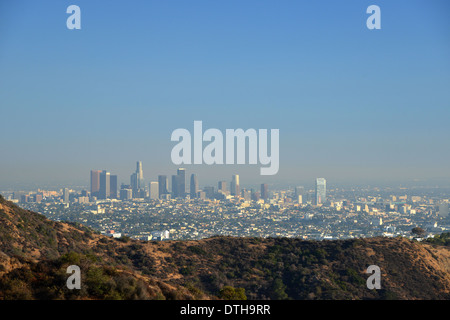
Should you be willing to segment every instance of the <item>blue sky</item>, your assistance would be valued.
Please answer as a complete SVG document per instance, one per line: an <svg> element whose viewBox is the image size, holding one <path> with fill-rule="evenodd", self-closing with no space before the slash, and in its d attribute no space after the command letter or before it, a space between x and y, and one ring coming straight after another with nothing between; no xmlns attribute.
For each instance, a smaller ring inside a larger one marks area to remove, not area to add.
<svg viewBox="0 0 450 320"><path fill-rule="evenodd" d="M170 133L178 127L192 130L193 120L202 120L205 128L280 128L280 172L274 177L259 177L259 166L186 166L188 172L198 172L201 185L230 178L233 173L240 173L242 183L268 183L308 184L314 177L323 176L335 183L361 183L443 179L450 181L449 149L450 127L450 5L448 1L89 1L37 1L5 0L0 3L0 136L3 144L0 160L0 189L28 184L88 184L90 169L107 169L119 175L119 180L127 182L137 160L143 161L145 177L152 181L160 174L173 174L176 170L170 159ZM66 29L66 8L72 4L80 5L82 30ZM381 30L368 30L366 9L371 3L381 7Z"/></svg>

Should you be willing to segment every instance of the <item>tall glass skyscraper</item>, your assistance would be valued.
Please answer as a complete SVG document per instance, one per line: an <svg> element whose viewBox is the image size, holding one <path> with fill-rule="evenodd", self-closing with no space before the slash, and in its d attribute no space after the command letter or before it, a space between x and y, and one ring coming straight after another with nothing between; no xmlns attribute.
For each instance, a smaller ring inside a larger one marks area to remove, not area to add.
<svg viewBox="0 0 450 320"><path fill-rule="evenodd" d="M99 199L108 199L110 196L110 172L108 172L105 170L103 170L100 174L100 182Z"/></svg>
<svg viewBox="0 0 450 320"><path fill-rule="evenodd" d="M180 167L177 171L177 175L173 175L172 178L172 193L173 197L179 197L184 198L186 194L186 188L185 169Z"/></svg>
<svg viewBox="0 0 450 320"><path fill-rule="evenodd" d="M199 190L198 183L198 179L196 175L194 174L191 175L190 184L190 198L192 199L197 198L197 193Z"/></svg>
<svg viewBox="0 0 450 320"><path fill-rule="evenodd" d="M268 185L266 184L261 184L261 191L260 195L262 199L267 200L269 196L268 187Z"/></svg>
<svg viewBox="0 0 450 320"><path fill-rule="evenodd" d="M166 175L159 175L158 177L159 191L159 195L161 195L169 193L168 190L168 179Z"/></svg>
<svg viewBox="0 0 450 320"><path fill-rule="evenodd" d="M110 175L110 198L113 199L117 199L118 195L118 182L117 175Z"/></svg>
<svg viewBox="0 0 450 320"><path fill-rule="evenodd" d="M219 181L218 184L218 192L226 193L227 191L227 186L226 188L227 182L225 181Z"/></svg>
<svg viewBox="0 0 450 320"><path fill-rule="evenodd" d="M186 193L186 176L185 169L183 168L179 168L177 171L178 181L177 179L178 184L177 188L178 196L181 197L185 197Z"/></svg>
<svg viewBox="0 0 450 320"><path fill-rule="evenodd" d="M239 175L233 175L232 178L230 191L231 195L238 196L240 195L239 179Z"/></svg>
<svg viewBox="0 0 450 320"><path fill-rule="evenodd" d="M150 199L154 200L159 198L159 183L155 181L153 181L149 183L149 187Z"/></svg>
<svg viewBox="0 0 450 320"><path fill-rule="evenodd" d="M179 181L179 176L177 175L172 175L172 181L171 185L172 197L175 198L179 197L178 188L179 184L178 179Z"/></svg>
<svg viewBox="0 0 450 320"><path fill-rule="evenodd" d="M91 195L97 197L100 189L100 175L101 171L99 170L91 170Z"/></svg>
<svg viewBox="0 0 450 320"><path fill-rule="evenodd" d="M326 179L322 178L318 178L316 179L315 190L315 205L321 204L325 202L326 200Z"/></svg>
<svg viewBox="0 0 450 320"><path fill-rule="evenodd" d="M142 161L137 161L136 167L136 171L131 175L130 180L131 187L133 191L133 197L137 197L141 192L141 190L145 188L144 181L142 165Z"/></svg>
<svg viewBox="0 0 450 320"><path fill-rule="evenodd" d="M144 185L144 181L142 165L142 161L137 161L136 169L137 179L138 188L140 189L145 187Z"/></svg>
<svg viewBox="0 0 450 320"><path fill-rule="evenodd" d="M70 193L68 188L64 188L63 191L63 202L65 203L69 203L69 197Z"/></svg>

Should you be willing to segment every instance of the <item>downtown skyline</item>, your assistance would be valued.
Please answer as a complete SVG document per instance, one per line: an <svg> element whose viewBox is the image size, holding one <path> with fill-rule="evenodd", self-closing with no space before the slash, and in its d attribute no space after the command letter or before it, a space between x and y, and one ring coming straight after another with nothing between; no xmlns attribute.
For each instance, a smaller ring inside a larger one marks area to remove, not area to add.
<svg viewBox="0 0 450 320"><path fill-rule="evenodd" d="M376 1L382 12L381 30L368 30L366 26L368 0L359 3L326 1L319 3L262 1L210 3L205 1L168 3L140 2L138 6L127 6L125 0L112 3L79 1L83 20L81 30L68 30L65 26L67 2L3 1L0 7L0 64L1 126L0 189L48 186L87 185L86 172L94 168L107 168L125 182L130 171L129 164L141 158L151 176L176 170L169 153L175 144L170 139L171 132L178 128L190 128L194 120L201 120L206 127L224 131L228 128L275 128L280 130L280 166L276 176L264 178L264 183L291 186L323 176L335 185L400 185L405 184L450 185L449 148L450 91L450 20L445 16L450 8L448 1ZM238 173L242 180L255 185L262 183L258 165L186 165L186 170L197 174L199 180L212 185L218 180Z"/></svg>
<svg viewBox="0 0 450 320"><path fill-rule="evenodd" d="M186 166L182 168L187 171L186 176L186 188L189 192L191 174L195 174L200 188L212 186L219 190L218 183L225 183L227 191L231 192L233 180L233 176L237 175L244 183L243 188L254 188L258 189L262 183L266 184L278 190L284 189L295 188L300 185L311 189L315 189L317 176L326 176L323 174L302 176L298 178L290 177L290 179L279 179L268 176L250 175L246 169L237 170L233 169L225 170L225 172L215 172L215 170L201 170L201 166ZM89 171L96 171L99 175L104 171L111 175L117 182L117 191L120 192L121 185L132 185L131 180L134 173L130 170L117 170L103 169L107 166L100 166L96 169L88 168L88 175L83 171L83 176L73 180L67 178L56 181L51 181L44 179L40 181L30 180L23 182L8 184L3 184L0 180L0 190L7 191L17 191L21 190L30 191L38 189L52 189L71 188L75 190L91 190L91 177ZM344 188L369 186L374 187L429 187L450 188L450 181L441 177L432 179L415 179L411 178L399 179L352 179L351 181L343 179L326 178L331 182L332 187ZM172 178L181 167L179 166L173 166L167 170L162 170L152 167L145 169L146 174L143 183L143 187L148 187L148 183L152 182L156 182L160 183L162 177L167 178L166 185L170 194L173 182Z"/></svg>
<svg viewBox="0 0 450 320"><path fill-rule="evenodd" d="M240 196L245 189L240 187L240 179L238 174L233 174L230 181L222 180L217 181L217 189L212 184L200 184L198 178L197 174L193 172L186 175L186 169L181 167L177 168L176 173L170 175L164 174L158 174L157 178L145 178L142 161L136 161L136 171L132 173L128 181L120 181L116 175L112 175L108 170L90 170L90 187L85 189L83 192L90 190L90 196L100 199L117 199L122 198L121 190L127 190L124 194L124 198L157 198L167 195L176 198L183 198L188 195L192 198L200 197L199 192L203 192L208 188L214 193L219 193L228 194L234 196ZM269 195L268 190L268 184L262 183L260 193L262 199L267 199ZM155 197L154 192L158 195Z"/></svg>

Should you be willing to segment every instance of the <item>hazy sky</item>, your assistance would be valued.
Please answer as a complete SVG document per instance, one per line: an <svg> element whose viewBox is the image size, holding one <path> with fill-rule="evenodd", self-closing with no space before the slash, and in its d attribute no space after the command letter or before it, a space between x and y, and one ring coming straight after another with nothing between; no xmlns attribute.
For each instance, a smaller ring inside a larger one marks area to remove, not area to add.
<svg viewBox="0 0 450 320"><path fill-rule="evenodd" d="M450 1L356 1L269 1L265 0L225 1L108 1L104 0L38 1L2 0L0 6L0 188L49 184L88 185L90 169L106 169L119 175L119 182L128 182L137 160L143 161L145 179L155 180L158 174L175 174L177 166L171 163L170 152L175 143L170 141L171 132L178 128L193 129L193 120L202 120L204 128L280 129L280 170L276 176L259 176L260 165L220 166L185 166L188 174L198 172L201 186L221 180L230 180L233 173L241 174L241 183L273 183L304 184L316 177L325 177L330 182L354 183L438 179L450 181ZM81 7L81 30L67 30L67 7L72 3ZM381 7L381 30L368 30L366 8L373 3Z"/></svg>

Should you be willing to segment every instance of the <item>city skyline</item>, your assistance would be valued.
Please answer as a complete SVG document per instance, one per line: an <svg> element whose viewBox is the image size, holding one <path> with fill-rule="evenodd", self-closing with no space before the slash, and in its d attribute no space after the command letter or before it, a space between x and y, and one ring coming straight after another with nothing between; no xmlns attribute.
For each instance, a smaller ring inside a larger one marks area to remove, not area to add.
<svg viewBox="0 0 450 320"><path fill-rule="evenodd" d="M203 1L162 3L150 1L129 7L125 1L116 1L105 6L102 1L80 3L83 24L81 30L67 30L67 4L22 0L2 2L1 7L0 75L1 115L2 156L0 160L0 189L32 187L38 185L86 185L85 171L104 166L121 177L130 173L129 164L137 158L143 161L149 175L173 171L170 154L175 143L170 141L171 132L177 128L190 128L194 120L201 120L206 128L228 129L272 128L280 130L280 166L277 175L265 179L268 184L290 185L324 176L334 183L355 184L429 183L450 186L450 176L448 139L450 111L450 20L445 17L450 8L448 1L376 1L382 12L381 30L369 30L366 25L368 2L343 2L323 1L319 3L258 1L211 3ZM252 184L260 185L259 165L185 165L186 170L194 172L202 182L212 176L225 177L236 174Z"/></svg>
<svg viewBox="0 0 450 320"><path fill-rule="evenodd" d="M62 218L81 222L113 237L129 236L146 241L152 240L152 235L160 232L162 226L168 232L162 239L199 239L216 235L252 236L265 237L280 236L310 238L324 240L381 236L386 237L412 237L411 228L415 225L419 225L429 232L430 236L437 232L449 230L449 207L448 190L393 188L333 189L327 192L325 178L316 178L316 189L311 189L300 186L286 190L269 190L267 184L260 184L261 190L256 189L248 190L243 188L240 197L232 196L229 191L217 190L212 186L205 187L192 198L187 193L185 197L158 196L159 183L153 181L148 184L149 192L143 197L133 197L131 189L121 189L120 198L108 200L91 196L87 190L79 191L64 188L60 191L14 192L2 195L7 199L25 208L34 210L58 220ZM191 179L196 190L196 176L192 173ZM218 187L224 189L223 183L219 182ZM136 219L146 222L136 224Z"/></svg>
<svg viewBox="0 0 450 320"><path fill-rule="evenodd" d="M185 168L177 168L177 174L172 175L172 182L170 185L167 175L158 174L157 179L150 178L145 182L142 161L136 161L136 171L130 175L130 185L122 182L119 190L119 181L117 175L112 175L106 170L90 170L90 188L86 188L82 191L87 194L90 190L89 196L99 199L116 199L127 200L137 198L146 198L155 199L164 198L169 195L175 198L183 198L188 195L192 198L205 198L208 191L208 197L212 194L218 194L237 196L244 198L249 197L258 192L251 188L252 192L248 194L246 188L241 189L239 175L233 174L229 183L225 180L221 180L217 181L217 193L215 188L207 183L200 186L197 174L192 172L190 175L189 188ZM269 199L269 185L263 182L258 196L265 200ZM68 187L64 187L63 192L63 199L67 198Z"/></svg>
<svg viewBox="0 0 450 320"><path fill-rule="evenodd" d="M256 178L245 174L235 174L234 171L230 171L230 178L224 177L222 174L214 176L210 174L203 175L197 171L191 171L175 166L171 169L178 172L179 168L189 172L188 175L195 174L197 181L200 180L203 187L214 187L220 189L219 183L225 183L227 192L231 192L234 175L239 181L239 176L245 177L243 186L259 189L262 183L274 186L279 189L283 189L291 187L295 188L299 185L307 186L311 189L315 189L317 177L313 177L297 179L291 179L287 181L280 181L267 176L257 176ZM84 175L83 179L76 180L76 182L65 179L68 182L50 183L43 183L31 181L23 184L0 185L0 189L5 191L34 190L38 188L62 189L67 187L78 189L87 189L92 193L93 174L96 174L98 187L93 191L98 193L100 186L99 175L106 171L110 174L113 180L114 190L120 191L120 185L128 185L133 189L131 181L136 172L133 172L131 176L127 173L111 175L109 171L117 172L112 170L91 170L88 176ZM382 187L433 187L450 188L450 183L445 179L404 179L379 181L375 180L353 182L331 179L333 187L359 187L363 186ZM157 182L162 188L158 187L159 194L170 193L172 188L173 180L176 175L166 171L162 172L152 167L148 175L149 179L142 179L141 184L143 189L151 182ZM185 178L185 193L189 193L190 182ZM166 187L166 192L160 189ZM110 188L112 187L110 177ZM162 179L166 182L161 183ZM138 161L142 165L142 161Z"/></svg>

